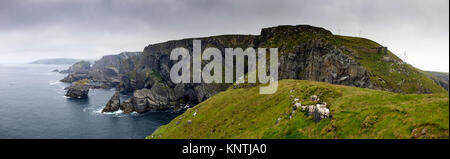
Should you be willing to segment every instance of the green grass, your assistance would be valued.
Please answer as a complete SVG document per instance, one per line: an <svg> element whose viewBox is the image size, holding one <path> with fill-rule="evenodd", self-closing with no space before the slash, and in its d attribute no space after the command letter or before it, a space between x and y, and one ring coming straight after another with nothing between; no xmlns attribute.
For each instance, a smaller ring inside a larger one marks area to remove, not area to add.
<svg viewBox="0 0 450 159"><path fill-rule="evenodd" d="M169 124L162 126L146 138L256 138L346 138L400 138L404 139L413 138L449 138L449 93L421 94L402 94L383 91L344 86L318 82L295 80L281 80L279 84L278 90L275 94L267 95L259 95L259 87L234 89L230 88L226 91L219 93L172 120ZM292 108L289 90L295 89L294 95L300 98L303 104L314 104L307 99L313 94L318 95L322 102L327 102L333 117L316 123L302 112L297 111L291 120L287 119ZM415 136L415 132L420 132L426 127L426 134ZM282 117L281 123L275 125L276 119ZM198 111L197 116L193 116L194 111ZM186 120L192 120L192 124L188 124Z"/></svg>
<svg viewBox="0 0 450 159"><path fill-rule="evenodd" d="M89 79L82 79L80 80L79 80L75 82L74 81L74 85L78 85L83 86L87 85L91 82L90 81Z"/></svg>

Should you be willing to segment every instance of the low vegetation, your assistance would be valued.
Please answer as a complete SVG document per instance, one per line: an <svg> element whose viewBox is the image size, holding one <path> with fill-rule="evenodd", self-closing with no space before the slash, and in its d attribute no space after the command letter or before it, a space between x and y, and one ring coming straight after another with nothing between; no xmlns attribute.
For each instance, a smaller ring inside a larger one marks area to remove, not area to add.
<svg viewBox="0 0 450 159"><path fill-rule="evenodd" d="M337 85L319 82L295 80L281 80L277 93L269 95L259 95L259 87L240 88L236 89L231 88L214 96L192 108L157 130L147 138L245 138L294 138L298 139L307 138L399 138L407 139L412 138L449 138L449 93L419 94L405 94ZM313 122L312 117L298 111L289 120L289 115L292 110L292 99L290 95L298 97L303 105L315 104L308 99L312 95L316 95L320 98L320 102L327 102L333 118L324 119L317 123ZM281 118L280 122L276 124L277 118ZM293 88L294 92L290 92Z"/></svg>
<svg viewBox="0 0 450 159"><path fill-rule="evenodd" d="M89 85L90 81L89 79L82 79L80 80L79 80L75 82L74 81L74 85L84 86Z"/></svg>

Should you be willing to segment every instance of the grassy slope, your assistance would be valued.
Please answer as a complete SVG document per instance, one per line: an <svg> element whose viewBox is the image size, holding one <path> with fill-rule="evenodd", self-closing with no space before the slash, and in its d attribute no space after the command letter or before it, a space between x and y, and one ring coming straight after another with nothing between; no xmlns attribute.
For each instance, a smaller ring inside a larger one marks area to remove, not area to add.
<svg viewBox="0 0 450 159"><path fill-rule="evenodd" d="M371 74L370 78L372 82L384 89L389 89L396 92L413 93L431 92L436 93L444 92L446 91L433 82L423 71L408 64L400 64L401 60L396 55L389 51L387 56L394 60L392 62L386 62L381 60L385 55L367 52L362 49L358 49L358 47L367 48L372 48L382 46L377 43L368 39L344 36L333 36L335 37L329 41L332 43L339 46L344 46L352 50L354 54L344 52L351 56L367 69Z"/></svg>
<svg viewBox="0 0 450 159"><path fill-rule="evenodd" d="M412 138L414 128L419 132L426 127L428 133L418 138L449 138L449 93L427 94L400 94L383 91L336 85L318 82L293 80L281 80L277 93L270 95L262 95L258 93L259 87L232 89L220 93L203 102L176 118L168 124L161 127L147 138ZM292 88L296 90L294 94L301 98L302 104L313 104L307 101L310 95L315 94L328 103L333 117L332 119L325 119L316 124L302 112L297 112L292 119L288 120L292 100L289 92ZM282 118L280 124L274 125L278 117ZM197 116L193 116L194 111L198 111ZM188 124L186 120L192 120L192 124Z"/></svg>

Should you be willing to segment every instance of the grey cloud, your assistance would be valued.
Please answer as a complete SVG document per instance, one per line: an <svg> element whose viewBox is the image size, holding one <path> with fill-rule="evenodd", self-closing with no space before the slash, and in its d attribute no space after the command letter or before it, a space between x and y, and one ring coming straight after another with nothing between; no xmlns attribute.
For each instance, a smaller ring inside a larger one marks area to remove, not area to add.
<svg viewBox="0 0 450 159"><path fill-rule="evenodd" d="M0 38L0 54L9 54L8 59L21 62L21 58L15 58L10 54L26 54L34 58L41 56L52 56L56 57L65 56L96 57L107 54L128 50L142 50L147 44L182 38L236 33L247 34L259 34L260 28L284 24L308 24L320 26L328 29L333 32L353 36L361 35L379 42L383 41L399 54L404 50L408 50L413 64L421 68L448 71L448 60L443 60L442 56L448 59L449 9L449 1L445 0L428 1L418 0L380 0L376 1L364 0L305 0L301 1L295 0L192 0L188 1L176 0L76 0L67 1L53 0L1 0L0 5L0 35L5 35ZM427 50L426 46L412 45L411 41L423 44L437 44L439 48L433 47L434 52L427 53L443 63L438 66L426 66L430 61L421 61L422 50ZM29 43L26 49L19 47L24 43ZM3 57L0 62L5 61Z"/></svg>

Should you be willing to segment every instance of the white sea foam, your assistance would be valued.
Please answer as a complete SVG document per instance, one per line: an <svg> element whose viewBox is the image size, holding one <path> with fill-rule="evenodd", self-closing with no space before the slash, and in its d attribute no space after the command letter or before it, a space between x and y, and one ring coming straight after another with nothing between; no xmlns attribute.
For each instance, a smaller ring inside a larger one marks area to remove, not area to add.
<svg viewBox="0 0 450 159"><path fill-rule="evenodd" d="M50 80L49 83L49 85L58 85L62 83L58 80Z"/></svg>
<svg viewBox="0 0 450 159"><path fill-rule="evenodd" d="M114 112L102 112L103 108L101 107L96 109L94 108L87 108L87 110L92 110L91 112L98 115L111 115L117 117L121 117L126 116L126 113L125 115L121 109L120 111L120 109Z"/></svg>
<svg viewBox="0 0 450 159"><path fill-rule="evenodd" d="M123 111L119 109L120 110L118 110L114 112L103 112L103 114L112 115L118 115L123 114Z"/></svg>
<svg viewBox="0 0 450 159"><path fill-rule="evenodd" d="M134 116L138 116L140 114L137 112L131 112L130 115Z"/></svg>

